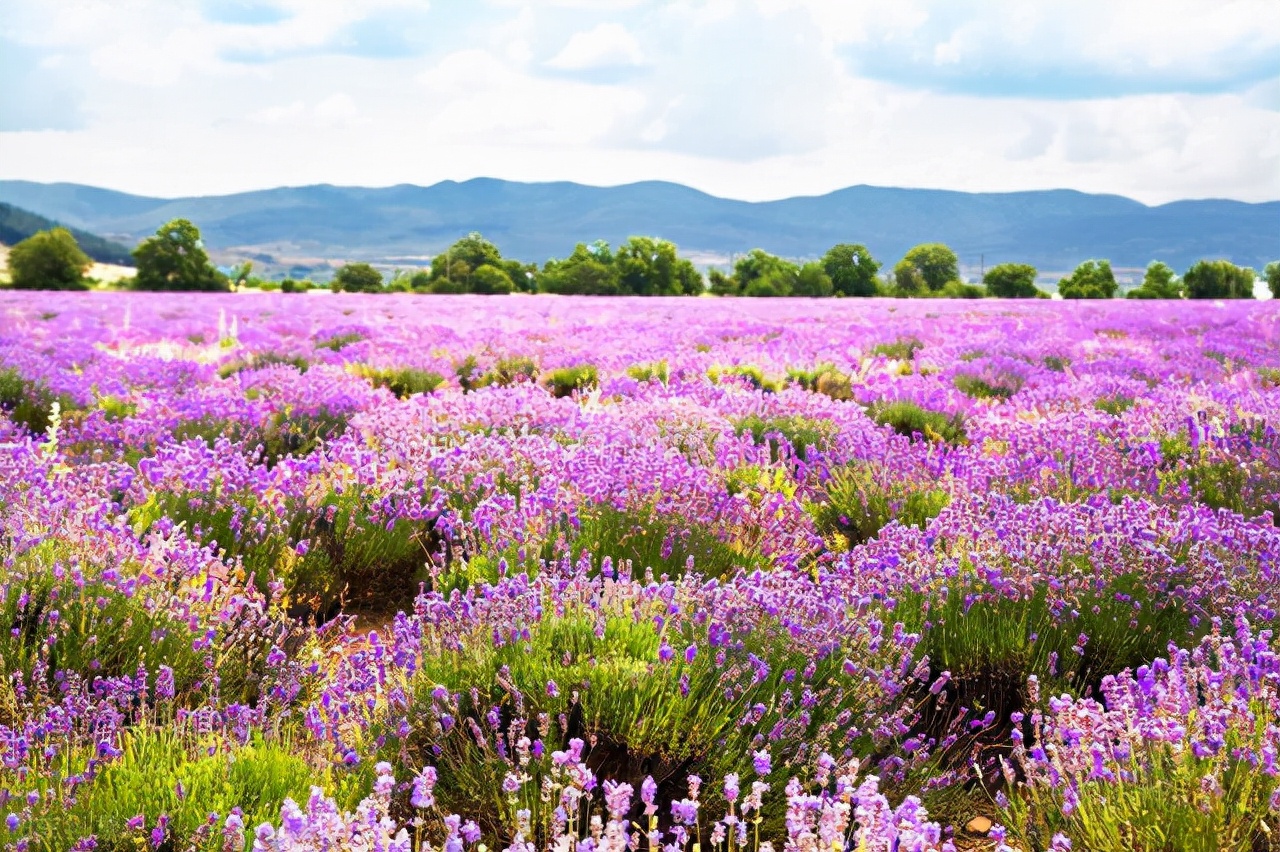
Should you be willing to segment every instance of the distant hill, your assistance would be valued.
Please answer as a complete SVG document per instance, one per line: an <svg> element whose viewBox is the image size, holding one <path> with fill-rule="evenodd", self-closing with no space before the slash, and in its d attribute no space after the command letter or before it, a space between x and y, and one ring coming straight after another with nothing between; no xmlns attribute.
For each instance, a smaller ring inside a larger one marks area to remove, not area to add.
<svg viewBox="0 0 1280 852"><path fill-rule="evenodd" d="M675 183L645 182L607 188L568 183L519 183L490 178L431 185L366 188L323 185L179 199L148 198L82 185L0 181L0 199L128 243L141 239L170 218L187 217L200 227L212 254L223 262L238 258L304 269L328 260L358 259L407 265L421 263L470 230L482 232L508 256L536 262L569 254L575 243L604 239L615 244L634 234L654 235L675 241L684 252L707 259L723 258L758 247L789 257L817 257L836 242L863 242L889 266L916 243L941 240L957 251L966 267L1010 261L1033 263L1043 271L1067 271L1088 258L1109 258L1115 267L1142 267L1159 258L1180 271L1202 257L1221 257L1256 268L1280 257L1280 202L1256 203L1200 199L1151 207L1124 197L1057 190L1005 193L978 193L855 186L824 195L755 203L719 198Z"/></svg>
<svg viewBox="0 0 1280 852"><path fill-rule="evenodd" d="M0 243L12 246L38 232L58 226L59 222L10 204L0 203ZM71 226L71 232L84 252L91 258L100 263L123 265L133 265L130 250L124 246Z"/></svg>

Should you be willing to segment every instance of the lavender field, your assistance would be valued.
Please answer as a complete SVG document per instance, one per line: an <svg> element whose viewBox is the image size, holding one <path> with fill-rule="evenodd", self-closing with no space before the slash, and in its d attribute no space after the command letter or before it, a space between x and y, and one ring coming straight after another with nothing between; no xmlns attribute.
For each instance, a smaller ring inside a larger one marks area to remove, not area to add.
<svg viewBox="0 0 1280 852"><path fill-rule="evenodd" d="M0 642L0 837L8 850L336 850L782 852L929 850L1280 850L1280 659L1272 628L1280 601L1280 317L1275 303L651 299L1 293L0 298L0 609L8 632Z"/></svg>

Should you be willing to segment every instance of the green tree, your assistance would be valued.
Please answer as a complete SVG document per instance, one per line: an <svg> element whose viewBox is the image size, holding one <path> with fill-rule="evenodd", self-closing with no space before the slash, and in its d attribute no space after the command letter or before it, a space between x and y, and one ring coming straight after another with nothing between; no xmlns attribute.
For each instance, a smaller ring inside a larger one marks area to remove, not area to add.
<svg viewBox="0 0 1280 852"><path fill-rule="evenodd" d="M1254 299L1253 289L1256 276L1253 269L1246 267L1239 267L1226 260L1201 260L1192 265L1182 277L1187 299Z"/></svg>
<svg viewBox="0 0 1280 852"><path fill-rule="evenodd" d="M473 271L487 265L500 268L503 260L497 247L477 232L472 232L451 245L446 251L441 253L434 258L431 265L431 280L445 278L454 281L459 281L466 285L466 292L471 290L469 278Z"/></svg>
<svg viewBox="0 0 1280 852"><path fill-rule="evenodd" d="M617 295L621 292L618 271L613 263L613 256L606 242L598 241L590 246L579 242L570 257L560 260L551 260L546 263L538 280L538 288L544 292L566 295Z"/></svg>
<svg viewBox="0 0 1280 852"><path fill-rule="evenodd" d="M1065 299L1109 299L1114 297L1118 286L1108 260L1088 260L1078 265L1072 274L1060 280L1058 286L1059 294Z"/></svg>
<svg viewBox="0 0 1280 852"><path fill-rule="evenodd" d="M832 282L834 294L855 297L868 297L877 295L877 274L881 267L866 247L860 244L850 244L844 243L831 247L823 257L821 262L825 272Z"/></svg>
<svg viewBox="0 0 1280 852"><path fill-rule="evenodd" d="M804 297L828 297L833 295L834 291L833 281L826 271L823 264L819 262L810 262L802 266L795 277L791 292L791 296Z"/></svg>
<svg viewBox="0 0 1280 852"><path fill-rule="evenodd" d="M920 292L920 285L932 291L941 290L948 282L959 280L958 258L950 248L941 243L919 244L910 249L895 268L895 278L900 289L906 292Z"/></svg>
<svg viewBox="0 0 1280 852"><path fill-rule="evenodd" d="M928 290L923 275L919 269L906 259L902 259L895 266L893 272L893 288L896 295L909 296L918 295Z"/></svg>
<svg viewBox="0 0 1280 852"><path fill-rule="evenodd" d="M1280 299L1280 261L1274 261L1269 263L1265 266L1263 275L1274 298Z"/></svg>
<svg viewBox="0 0 1280 852"><path fill-rule="evenodd" d="M502 269L497 266L487 263L475 268L470 277L470 292L485 295L504 295L509 294L515 289L514 284L509 275Z"/></svg>
<svg viewBox="0 0 1280 852"><path fill-rule="evenodd" d="M336 273L329 287L335 292L381 292L383 288L383 276L379 271L369 264L364 262L357 262L344 265Z"/></svg>
<svg viewBox="0 0 1280 852"><path fill-rule="evenodd" d="M737 281L732 275L728 275L717 269L711 269L708 274L709 292L717 296L734 296L739 295Z"/></svg>
<svg viewBox="0 0 1280 852"><path fill-rule="evenodd" d="M211 263L201 241L199 229L187 219L175 219L161 226L154 235L141 242L132 252L138 270L134 282L134 289L145 291L226 291L230 289L227 279Z"/></svg>
<svg viewBox="0 0 1280 852"><path fill-rule="evenodd" d="M1132 290L1127 294L1127 298L1134 299L1178 299L1182 297L1181 287L1172 268L1160 261L1153 261L1147 268L1141 286Z"/></svg>
<svg viewBox="0 0 1280 852"><path fill-rule="evenodd" d="M618 269L621 289L629 294L668 296L701 294L703 287L701 276L690 261L679 257L677 247L669 241L643 237L632 237L617 251L614 261Z"/></svg>
<svg viewBox="0 0 1280 852"><path fill-rule="evenodd" d="M985 272L983 282L991 296L999 298L1036 298L1039 293L1035 283L1037 272L1035 267L1027 264L1005 263L994 266Z"/></svg>
<svg viewBox="0 0 1280 852"><path fill-rule="evenodd" d="M84 275L93 262L80 248L73 235L66 228L56 227L46 231L40 231L16 244L10 251L8 263L12 285L15 289L34 290L72 290L85 289Z"/></svg>
<svg viewBox="0 0 1280 852"><path fill-rule="evenodd" d="M791 262L757 248L747 253L735 263L733 276L736 281L738 290L742 295L753 296L790 296L798 277L799 268Z"/></svg>

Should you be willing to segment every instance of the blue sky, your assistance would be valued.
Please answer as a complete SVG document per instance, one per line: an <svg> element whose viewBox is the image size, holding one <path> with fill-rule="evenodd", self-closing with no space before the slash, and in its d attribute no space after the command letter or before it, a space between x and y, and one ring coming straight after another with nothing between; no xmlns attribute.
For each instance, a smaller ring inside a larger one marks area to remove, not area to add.
<svg viewBox="0 0 1280 852"><path fill-rule="evenodd" d="M1071 2L876 0L490 0L4 0L0 31L0 177L75 181L164 196L313 183L384 185L486 176L612 184L648 179L677 180L717 194L751 200L817 193L857 183L1002 191L1054 187L1123 194L1151 203L1191 197L1280 200L1280 3L1275 0L1078 0Z"/></svg>

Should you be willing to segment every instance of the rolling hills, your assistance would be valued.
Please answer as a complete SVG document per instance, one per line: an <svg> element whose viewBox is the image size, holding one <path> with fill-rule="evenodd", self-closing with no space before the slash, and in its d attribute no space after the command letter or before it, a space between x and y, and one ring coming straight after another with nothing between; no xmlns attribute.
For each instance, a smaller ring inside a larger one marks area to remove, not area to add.
<svg viewBox="0 0 1280 852"><path fill-rule="evenodd" d="M817 257L836 242L864 242L880 260L891 264L916 242L942 241L954 248L967 268L1007 261L1029 262L1045 270L1069 270L1088 257L1109 258L1116 267L1141 267L1157 257L1180 270L1202 257L1221 257L1256 268L1280 256L1280 201L1254 204L1224 200L1193 200L1150 206L1116 195L1093 195L1070 190L989 193L855 186L822 195L756 203L720 198L677 184L653 181L613 187L593 187L569 182L525 183L483 178L460 182L369 188L320 185L176 199L149 198L84 185L0 181L0 199L51 218L131 244L173 217L188 217L200 227L212 255L223 262L250 257L266 268L303 271L347 259L418 265L470 230L482 232L508 256L534 261L568 254L575 243L604 239L614 244L636 233L670 238L701 263L720 262L757 246L788 257Z"/></svg>
<svg viewBox="0 0 1280 852"><path fill-rule="evenodd" d="M62 223L10 204L0 203L0 244L12 246L41 230L47 230ZM118 265L132 265L130 250L124 246L75 227L69 229L85 253L98 263Z"/></svg>

